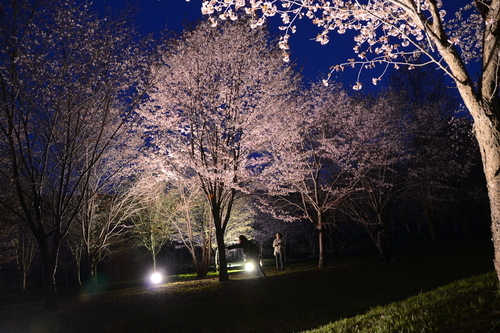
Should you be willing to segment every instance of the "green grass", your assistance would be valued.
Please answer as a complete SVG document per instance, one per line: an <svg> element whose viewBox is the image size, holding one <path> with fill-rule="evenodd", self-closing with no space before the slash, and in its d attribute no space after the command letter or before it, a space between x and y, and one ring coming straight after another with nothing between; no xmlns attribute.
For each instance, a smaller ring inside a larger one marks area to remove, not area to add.
<svg viewBox="0 0 500 333"><path fill-rule="evenodd" d="M491 242L473 243L462 242L435 249L395 250L396 264L381 265L376 254L364 254L328 259L328 268L317 269L315 261L288 263L284 272L275 272L271 263L265 267L269 278L251 277L242 272L231 272L231 281L219 283L216 276L196 281L192 275L170 277L170 282L158 287L129 286L119 289L108 289L99 293L65 293L61 300L61 309L55 312L46 312L37 291L26 294L0 295L0 332L259 332L435 332L494 332L500 319L500 303L498 295L496 274L493 273Z"/></svg>
<svg viewBox="0 0 500 333"><path fill-rule="evenodd" d="M465 332L469 333L476 332L495 332L500 329L500 305L497 288L498 280L494 271L455 282L428 292L411 297L403 301L389 304L385 306L377 306L366 313L351 318L343 319L317 329L306 331L310 333L339 332L345 333L358 332L384 333L389 332L447 332L454 333Z"/></svg>

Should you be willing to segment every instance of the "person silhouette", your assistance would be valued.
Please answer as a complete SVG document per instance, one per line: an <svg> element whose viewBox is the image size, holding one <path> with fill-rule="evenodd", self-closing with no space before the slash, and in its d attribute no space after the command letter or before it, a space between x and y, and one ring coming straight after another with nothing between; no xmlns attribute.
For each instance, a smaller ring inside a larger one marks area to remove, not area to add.
<svg viewBox="0 0 500 333"><path fill-rule="evenodd" d="M252 262L257 269L263 276L267 276L263 269L263 268L260 264L261 253L257 245L247 239L243 234L238 237L238 243L227 247L228 250L239 248L243 249L244 255L247 261Z"/></svg>

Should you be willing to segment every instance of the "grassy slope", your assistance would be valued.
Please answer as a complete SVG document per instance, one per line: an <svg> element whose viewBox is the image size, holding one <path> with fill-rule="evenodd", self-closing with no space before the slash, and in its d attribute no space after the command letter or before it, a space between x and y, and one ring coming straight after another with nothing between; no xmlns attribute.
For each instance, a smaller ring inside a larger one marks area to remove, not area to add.
<svg viewBox="0 0 500 333"><path fill-rule="evenodd" d="M314 330L306 331L310 333L321 333L332 332L347 333L362 332L379 333L394 332L447 332L452 333L497 332L500 327L500 314L499 310L500 302L497 286L498 282L495 272L490 272L458 281L425 293L414 296L400 302L395 302L385 306L379 306L361 315L337 321Z"/></svg>
<svg viewBox="0 0 500 333"><path fill-rule="evenodd" d="M491 244L463 242L438 249L395 251L397 262L391 265L379 264L375 253L330 259L328 268L316 269L315 262L297 263L288 266L285 272L275 273L271 266L266 267L270 276L266 278L249 278L242 273L232 274L231 281L221 284L214 278L199 281L173 282L155 288L135 287L92 294L64 297L61 301L61 309L54 313L44 312L42 302L25 302L19 305L10 295L0 297L0 324L0 332L296 332L313 329L338 321L339 329L329 326L320 332L336 331L367 332L401 332L407 324L408 332L422 329L426 332L440 331L439 325L426 325L430 321L423 315L427 313L450 332L460 332L459 328L474 324L467 317L465 308L463 316L459 313L456 320L448 322L435 311L447 308L446 304L463 299L477 312L487 317L498 303L496 298L469 294L482 292L496 295L496 279L493 273L482 277L481 283L469 280L449 292L436 290L431 299L422 301L411 297L422 297L427 292L461 279L493 271ZM377 319L386 319L390 326L379 326L372 322ZM464 287L471 284L478 285L481 290L470 290ZM489 325L496 319L494 313L484 325ZM453 290L466 290L463 297ZM429 306L434 303L439 305L426 311ZM486 304L480 309L478 304ZM396 308L401 310L396 316ZM341 319L355 317L346 321Z"/></svg>

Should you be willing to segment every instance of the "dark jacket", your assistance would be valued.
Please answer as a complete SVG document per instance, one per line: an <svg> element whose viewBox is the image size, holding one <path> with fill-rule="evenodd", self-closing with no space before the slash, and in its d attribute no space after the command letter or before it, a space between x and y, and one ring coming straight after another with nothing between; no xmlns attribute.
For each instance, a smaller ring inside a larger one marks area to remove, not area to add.
<svg viewBox="0 0 500 333"><path fill-rule="evenodd" d="M260 257L260 250L257 245L256 245L250 241L245 241L238 244L232 245L227 247L228 250L239 248L243 249L243 251L246 257L251 258L256 258Z"/></svg>

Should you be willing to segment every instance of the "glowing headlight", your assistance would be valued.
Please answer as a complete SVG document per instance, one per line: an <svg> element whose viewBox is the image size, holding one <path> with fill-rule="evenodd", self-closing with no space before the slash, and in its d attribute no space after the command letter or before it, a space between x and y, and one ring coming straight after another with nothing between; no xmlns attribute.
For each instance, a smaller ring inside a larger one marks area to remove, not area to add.
<svg viewBox="0 0 500 333"><path fill-rule="evenodd" d="M245 265L245 271L251 272L252 271L255 269L255 265L251 262L247 262Z"/></svg>
<svg viewBox="0 0 500 333"><path fill-rule="evenodd" d="M154 284L160 284L163 280L163 276L162 274L158 272L154 272L150 277L150 281Z"/></svg>

